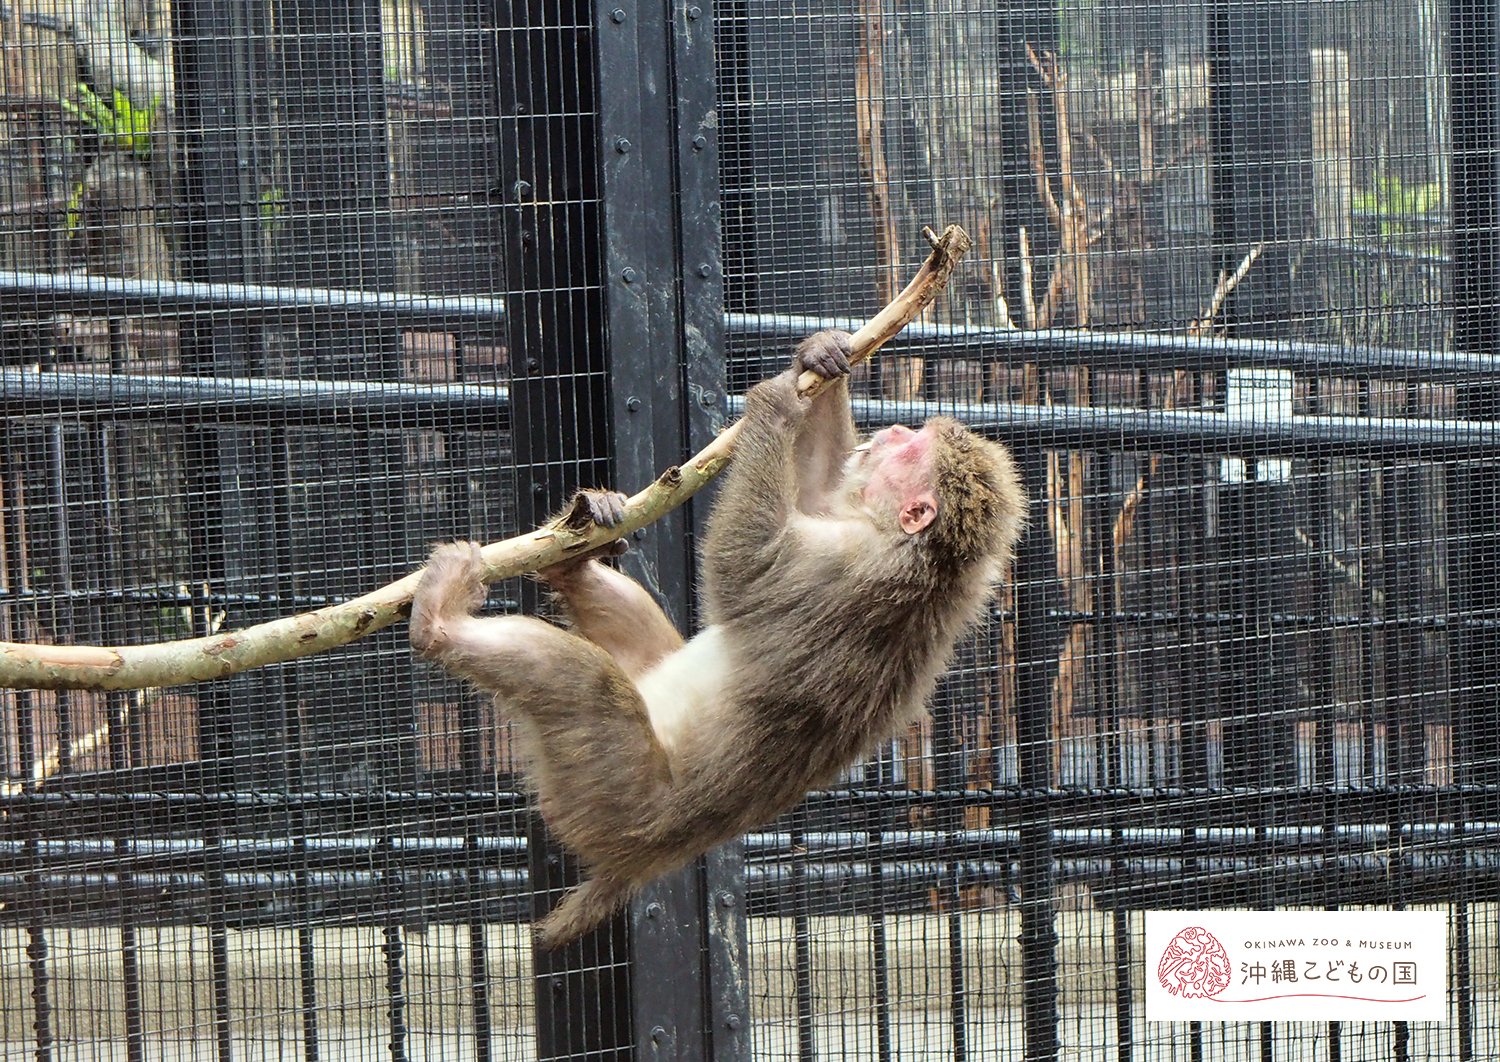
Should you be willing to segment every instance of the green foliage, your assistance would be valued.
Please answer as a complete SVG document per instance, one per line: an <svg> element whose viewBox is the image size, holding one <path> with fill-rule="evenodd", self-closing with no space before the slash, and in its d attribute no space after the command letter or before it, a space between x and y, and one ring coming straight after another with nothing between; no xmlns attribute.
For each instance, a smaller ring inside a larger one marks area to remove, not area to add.
<svg viewBox="0 0 1500 1062"><path fill-rule="evenodd" d="M76 84L77 101L60 100L62 108L97 134L108 148L129 152L142 162L149 162L152 151L152 127L157 111L156 104L146 108L136 108L122 92L114 90L112 105L107 104L85 84Z"/></svg>
<svg viewBox="0 0 1500 1062"><path fill-rule="evenodd" d="M267 233L275 234L281 227L286 208L287 200L286 192L278 186L261 190L258 207L259 221Z"/></svg>
<svg viewBox="0 0 1500 1062"><path fill-rule="evenodd" d="M107 104L86 84L80 82L75 85L77 101L64 99L60 101L62 108L99 137L105 149L127 152L143 164L150 161L153 145L152 126L158 109L155 104L147 108L136 108L120 90L114 90L112 105ZM86 187L81 180L69 196L65 217L65 230L69 238L75 235L81 223L80 207Z"/></svg>
<svg viewBox="0 0 1500 1062"><path fill-rule="evenodd" d="M1439 212L1443 206L1440 186L1434 183L1406 186L1396 177L1378 178L1371 189L1354 193L1353 207L1357 211L1387 216L1392 224L1399 224L1403 218L1416 219Z"/></svg>

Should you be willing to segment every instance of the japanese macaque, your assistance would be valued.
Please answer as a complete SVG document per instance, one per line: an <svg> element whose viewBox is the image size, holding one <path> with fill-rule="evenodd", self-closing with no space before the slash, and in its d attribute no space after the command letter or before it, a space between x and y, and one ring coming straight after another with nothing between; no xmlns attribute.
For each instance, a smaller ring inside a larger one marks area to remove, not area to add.
<svg viewBox="0 0 1500 1062"><path fill-rule="evenodd" d="M1009 452L946 418L932 418L918 431L891 426L859 445L849 408L847 333L821 331L798 346L791 369L749 391L741 436L707 529L702 559L706 628L686 644L644 588L595 557L579 557L539 572L561 598L571 631L531 617L473 617L486 596L477 544L439 545L414 594L410 638L416 653L494 693L511 719L542 816L559 839L582 858L588 875L538 927L538 942L547 949L571 941L601 923L640 885L783 813L917 717L962 632L979 617L1010 562L1025 519L1026 499ZM620 494L584 492L593 519L612 527L622 515ZM834 384L813 400L798 396L796 380L808 368Z"/></svg>

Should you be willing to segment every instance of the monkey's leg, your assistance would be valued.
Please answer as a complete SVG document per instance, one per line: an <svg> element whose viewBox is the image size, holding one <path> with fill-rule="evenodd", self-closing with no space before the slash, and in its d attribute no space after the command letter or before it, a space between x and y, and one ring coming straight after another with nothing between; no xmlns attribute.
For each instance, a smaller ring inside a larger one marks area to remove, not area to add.
<svg viewBox="0 0 1500 1062"><path fill-rule="evenodd" d="M578 564L557 566L538 573L562 596L568 617L577 632L609 652L629 678L638 678L683 644L682 637L648 591L631 577L592 560Z"/></svg>
<svg viewBox="0 0 1500 1062"><path fill-rule="evenodd" d="M667 757L650 724L644 703L634 685L603 647L530 616L467 618L445 623L442 643L426 653L445 667L493 693L506 715L516 723L516 736L543 813L556 834L588 860L620 843L622 832L631 833L633 818L648 815L672 780Z"/></svg>
<svg viewBox="0 0 1500 1062"><path fill-rule="evenodd" d="M429 655L496 695L497 702L514 722L516 741L542 815L554 835L582 858L589 874L536 929L541 944L549 949L576 938L604 921L647 875L658 850L655 835L672 781L667 756L650 725L645 706L633 683L604 649L583 638L531 617L468 618L446 623L442 647Z"/></svg>

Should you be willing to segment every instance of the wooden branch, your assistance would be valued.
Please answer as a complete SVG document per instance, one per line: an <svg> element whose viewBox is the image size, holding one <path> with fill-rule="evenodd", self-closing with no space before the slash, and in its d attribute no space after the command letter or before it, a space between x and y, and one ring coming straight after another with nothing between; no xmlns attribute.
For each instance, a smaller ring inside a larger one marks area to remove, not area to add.
<svg viewBox="0 0 1500 1062"><path fill-rule="evenodd" d="M342 645L404 619L421 573L417 572L348 602L209 637L139 646L108 647L47 645L0 642L0 688L121 690L157 687L222 678L256 667L293 660ZM735 423L682 467L668 469L655 482L629 499L622 524L610 529L572 526L566 517L522 536L484 546L482 554L490 580L533 571L609 542L648 524L684 502L719 473L731 457L739 425ZM851 363L863 362L918 315L945 286L956 264L970 248L969 236L955 224L939 237L924 229L933 251L906 289L851 337ZM826 382L809 371L799 381L799 391L809 396L822 390Z"/></svg>
<svg viewBox="0 0 1500 1062"><path fill-rule="evenodd" d="M855 84L856 118L862 176L868 180L875 239L876 288L878 296L887 302L895 296L895 264L900 256L899 232L890 200L890 177L883 140L883 103L885 95L883 79L883 54L884 34L883 17L879 0L864 0Z"/></svg>
<svg viewBox="0 0 1500 1062"><path fill-rule="evenodd" d="M1214 321L1228 297L1245 277L1264 249L1264 242L1259 242L1252 246L1232 275L1221 273L1210 303L1200 318L1189 326L1189 335L1200 336L1210 334L1214 326Z"/></svg>
<svg viewBox="0 0 1500 1062"><path fill-rule="evenodd" d="M1027 229L1023 226L1018 231L1023 310L1023 320L1027 329L1040 329L1033 287L1034 281L1034 268Z"/></svg>

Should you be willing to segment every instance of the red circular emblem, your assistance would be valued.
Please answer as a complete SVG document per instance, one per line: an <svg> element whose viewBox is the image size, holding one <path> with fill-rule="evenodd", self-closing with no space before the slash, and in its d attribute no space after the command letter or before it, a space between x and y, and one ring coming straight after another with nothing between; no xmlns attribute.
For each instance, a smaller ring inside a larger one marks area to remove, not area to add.
<svg viewBox="0 0 1500 1062"><path fill-rule="evenodd" d="M1211 998L1223 991L1231 983L1231 965L1227 952L1217 939L1203 927L1188 927L1176 934L1163 952L1158 965L1157 974L1160 984L1174 995L1186 998Z"/></svg>

